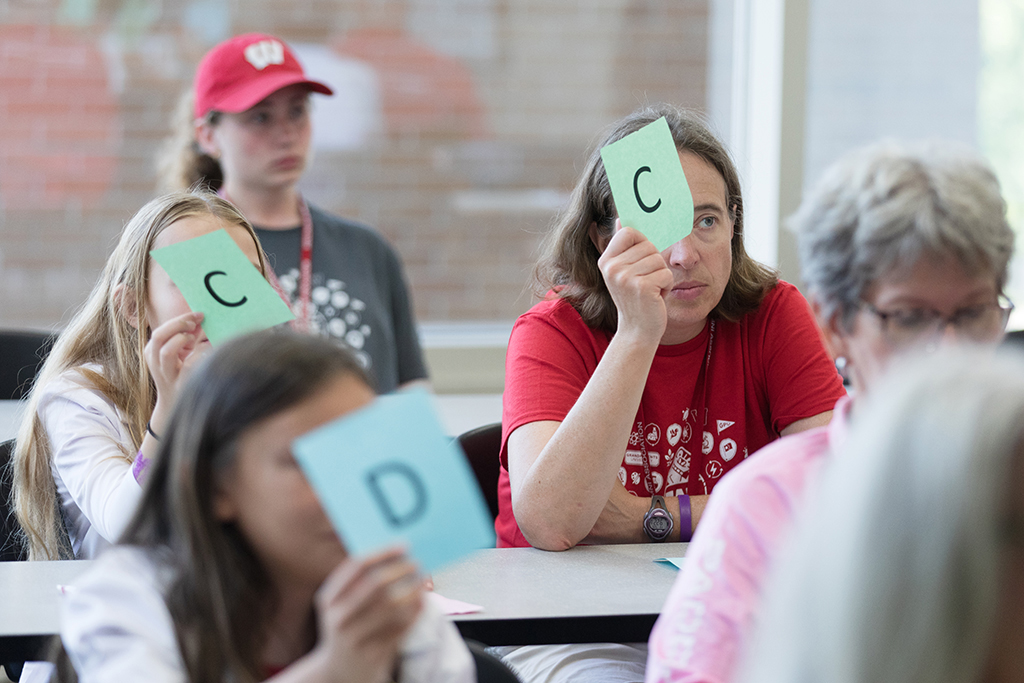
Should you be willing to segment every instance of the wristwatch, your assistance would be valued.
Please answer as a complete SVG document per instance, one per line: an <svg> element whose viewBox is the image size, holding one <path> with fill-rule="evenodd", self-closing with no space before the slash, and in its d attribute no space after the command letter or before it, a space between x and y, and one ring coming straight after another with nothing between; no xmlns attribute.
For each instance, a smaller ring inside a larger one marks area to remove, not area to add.
<svg viewBox="0 0 1024 683"><path fill-rule="evenodd" d="M655 542L662 542L668 539L674 529L674 521L672 516L667 510L663 496L653 495L651 501L651 507L644 516L643 525L644 531L648 538Z"/></svg>

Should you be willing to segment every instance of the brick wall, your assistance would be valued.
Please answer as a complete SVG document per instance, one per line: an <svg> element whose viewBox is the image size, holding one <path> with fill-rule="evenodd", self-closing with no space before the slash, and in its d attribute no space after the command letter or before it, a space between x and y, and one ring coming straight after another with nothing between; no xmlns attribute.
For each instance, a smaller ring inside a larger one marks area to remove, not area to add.
<svg viewBox="0 0 1024 683"><path fill-rule="evenodd" d="M707 0L257 0L143 4L121 0L74 3L38 0L0 5L0 326L51 327L84 300L125 220L154 194L154 154L166 132L171 110L206 48L231 34L249 31L274 32L297 46L312 62L333 68L347 97L317 104L317 153L303 184L307 197L330 210L376 225L396 246L406 265L420 321L510 319L529 307L531 298L524 290L540 238L574 181L580 162L602 128L642 103L664 101L704 108L707 43Z"/></svg>

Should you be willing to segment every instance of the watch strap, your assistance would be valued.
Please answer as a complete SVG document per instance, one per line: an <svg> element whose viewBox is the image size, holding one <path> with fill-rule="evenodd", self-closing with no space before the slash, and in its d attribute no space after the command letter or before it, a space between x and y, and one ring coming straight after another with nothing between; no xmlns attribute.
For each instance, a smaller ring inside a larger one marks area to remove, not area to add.
<svg viewBox="0 0 1024 683"><path fill-rule="evenodd" d="M679 504L680 538L680 542L689 542L692 537L693 528L692 521L692 509L690 496L685 494L681 494L676 497Z"/></svg>

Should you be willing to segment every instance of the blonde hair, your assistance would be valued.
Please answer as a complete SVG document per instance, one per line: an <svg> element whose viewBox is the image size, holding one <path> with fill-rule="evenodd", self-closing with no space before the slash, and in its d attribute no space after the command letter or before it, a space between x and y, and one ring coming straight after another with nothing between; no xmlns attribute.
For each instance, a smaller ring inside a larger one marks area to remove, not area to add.
<svg viewBox="0 0 1024 683"><path fill-rule="evenodd" d="M213 191L219 190L223 183L224 178L223 171L218 161L201 150L195 138L194 94L191 87L181 95L172 117L171 126L171 133L162 144L157 156L158 192L175 192L194 187L203 187ZM212 111L206 115L206 121L211 124L216 124L220 116L220 112Z"/></svg>
<svg viewBox="0 0 1024 683"><path fill-rule="evenodd" d="M48 437L36 411L45 386L67 370L77 369L85 381L108 398L122 414L132 444L119 444L126 462L132 462L142 442L156 399L156 389L143 355L149 328L146 306L149 296L149 254L159 233L177 221L190 216L212 216L245 229L256 243L261 273L266 274L265 256L251 225L230 203L207 191L197 190L165 195L150 201L129 221L86 302L57 339L33 387L17 437L13 460L13 502L30 560L71 558L73 554L62 519L52 468L52 454ZM100 373L84 367L89 364L99 365Z"/></svg>
<svg viewBox="0 0 1024 683"><path fill-rule="evenodd" d="M991 653L1006 549L1016 517L1010 506L1011 488L1019 487L1024 457L1024 360L1016 353L961 349L916 360L911 366L892 373L857 411L848 441L832 459L797 521L795 536L766 586L762 611L737 682L784 683L795 681L830 681L834 683L976 683L981 680Z"/></svg>

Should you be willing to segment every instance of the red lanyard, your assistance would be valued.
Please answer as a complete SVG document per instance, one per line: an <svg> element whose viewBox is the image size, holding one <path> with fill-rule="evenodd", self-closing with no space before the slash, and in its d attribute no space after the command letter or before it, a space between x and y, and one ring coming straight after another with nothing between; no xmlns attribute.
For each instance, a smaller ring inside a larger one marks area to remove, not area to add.
<svg viewBox="0 0 1024 683"><path fill-rule="evenodd" d="M311 331L311 318L312 263L313 247L313 228L311 216L308 207L303 198L299 194L298 199L298 208L302 222L300 248L299 272L300 271L298 311L294 311L297 317L296 328L302 331ZM276 276L271 271L273 279L276 280Z"/></svg>
<svg viewBox="0 0 1024 683"><path fill-rule="evenodd" d="M289 304L296 319L292 324L293 329L302 332L311 331L312 256L313 252L313 225L308 206L300 194L297 198L301 224L300 250L299 261L299 297L294 304L289 303L288 297L284 291L272 267L266 270L266 278L285 302ZM230 198L223 187L218 192L219 196L230 202Z"/></svg>

